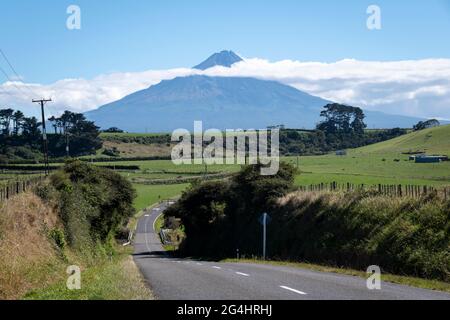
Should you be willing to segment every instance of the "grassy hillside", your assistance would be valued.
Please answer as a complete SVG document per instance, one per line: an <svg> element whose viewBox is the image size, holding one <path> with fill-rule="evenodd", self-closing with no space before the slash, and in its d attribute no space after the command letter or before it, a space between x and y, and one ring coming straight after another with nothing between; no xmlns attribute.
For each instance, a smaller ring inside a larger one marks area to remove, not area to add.
<svg viewBox="0 0 450 320"><path fill-rule="evenodd" d="M450 126L443 126L408 134L394 139L349 151L347 156L340 156L330 155L299 158L299 168L302 173L296 179L297 185L303 185L332 182L362 184L370 185L377 184L403 184L426 185L450 185L450 162L423 164L417 164L409 160L408 152L424 151L430 154L437 154L450 155ZM296 164L298 158L287 158L286 161Z"/></svg>
<svg viewBox="0 0 450 320"><path fill-rule="evenodd" d="M363 153L364 154L370 154L374 153L381 154L398 154L410 152L425 152L429 154L441 154L450 155L450 125L438 127L410 133L391 140L360 148L354 150L355 154Z"/></svg>

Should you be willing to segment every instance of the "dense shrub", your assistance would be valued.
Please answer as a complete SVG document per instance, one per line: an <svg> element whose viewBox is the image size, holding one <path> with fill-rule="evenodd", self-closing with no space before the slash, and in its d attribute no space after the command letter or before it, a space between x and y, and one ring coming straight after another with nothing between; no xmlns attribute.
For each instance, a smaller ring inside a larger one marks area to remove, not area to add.
<svg viewBox="0 0 450 320"><path fill-rule="evenodd" d="M276 200L291 190L294 178L295 169L287 164L282 164L277 175L271 176L260 176L260 166L247 166L237 175L230 180L206 182L193 185L188 191L184 193L180 201L166 212L166 216L173 216L182 220L186 234L186 239L182 245L182 250L185 254L196 255L207 255L223 257L233 254L237 248L254 248L254 243L245 234L252 231L253 226L259 226L258 219L263 211L268 210L276 204Z"/></svg>
<svg viewBox="0 0 450 320"><path fill-rule="evenodd" d="M135 197L135 191L127 180L118 174L110 170L101 168L77 161L73 161L66 164L61 170L54 173L50 178L50 186L37 188L37 194L41 195L44 199L49 198L48 194L53 194L52 199L56 201L65 230L66 237L69 245L79 248L98 242L105 242L113 236L134 213L132 204ZM50 189L56 190L53 193Z"/></svg>

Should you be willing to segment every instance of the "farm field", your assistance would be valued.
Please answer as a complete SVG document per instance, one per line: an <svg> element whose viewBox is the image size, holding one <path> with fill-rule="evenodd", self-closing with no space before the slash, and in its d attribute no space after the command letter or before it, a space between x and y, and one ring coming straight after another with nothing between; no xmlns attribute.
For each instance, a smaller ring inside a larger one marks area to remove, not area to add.
<svg viewBox="0 0 450 320"><path fill-rule="evenodd" d="M316 157L303 157L299 159L299 167L300 173L296 178L296 185L306 185L331 182L361 184L369 185L384 184L430 185L431 186L450 185L450 162L431 164L417 164L408 160L407 156L399 157L395 157L391 155L379 156L353 156L350 154L344 157L332 156L332 155ZM297 159L289 158L286 161L296 164ZM398 158L399 162L395 161Z"/></svg>
<svg viewBox="0 0 450 320"><path fill-rule="evenodd" d="M430 154L450 155L450 126L442 126L408 134L391 140L348 151L347 156L337 156L333 154L321 156L285 157L281 159L299 167L299 173L296 177L295 184L299 186L335 182L343 184L350 183L357 185L363 184L367 186L381 184L425 185L430 186L450 186L450 162L419 164L409 161L409 152L426 152ZM157 180L172 180L204 176L206 169L208 174L237 172L241 167L240 165L187 165L177 166L169 160L137 161L125 160L123 161L94 163L98 165L125 166L129 165L138 166L140 170L118 171L133 182ZM157 200L159 195L164 199L179 194L188 185L175 182L173 185L168 184L154 185L135 184L138 191L137 207L147 206ZM6 171L0 174L0 184L10 180L15 181L25 179L30 175L10 174Z"/></svg>
<svg viewBox="0 0 450 320"><path fill-rule="evenodd" d="M299 169L301 173L296 179L296 185L304 185L335 182L371 185L380 184L400 184L437 186L450 185L450 162L419 164L410 161L407 153L422 152L429 154L450 155L450 126L447 125L411 133L391 140L355 149L349 150L347 156L328 155L324 156L304 157L299 158ZM298 158L289 158L286 160L296 165Z"/></svg>
<svg viewBox="0 0 450 320"><path fill-rule="evenodd" d="M156 137L160 136L167 135L167 133L123 133L113 133L103 132L100 134L100 138L105 138L103 139L112 138L120 138L124 137L128 138L143 137Z"/></svg>
<svg viewBox="0 0 450 320"><path fill-rule="evenodd" d="M166 185L157 185L155 186L151 185L133 184L137 192L137 198L135 199L134 206L138 212L139 211L156 203L161 200L166 200L175 197L180 194L189 186L188 184Z"/></svg>

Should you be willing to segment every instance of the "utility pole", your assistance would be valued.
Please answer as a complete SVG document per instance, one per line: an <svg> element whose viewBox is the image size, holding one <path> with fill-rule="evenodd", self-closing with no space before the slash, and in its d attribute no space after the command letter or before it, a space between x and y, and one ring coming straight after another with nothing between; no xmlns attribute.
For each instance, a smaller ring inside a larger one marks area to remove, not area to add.
<svg viewBox="0 0 450 320"><path fill-rule="evenodd" d="M43 148L45 164L45 174L48 175L49 173L49 164L48 147L48 143L46 131L46 122L44 109L45 103L53 101L50 99L46 99L34 100L33 98L32 102L35 103L39 103L41 107L42 121L42 130L43 144Z"/></svg>

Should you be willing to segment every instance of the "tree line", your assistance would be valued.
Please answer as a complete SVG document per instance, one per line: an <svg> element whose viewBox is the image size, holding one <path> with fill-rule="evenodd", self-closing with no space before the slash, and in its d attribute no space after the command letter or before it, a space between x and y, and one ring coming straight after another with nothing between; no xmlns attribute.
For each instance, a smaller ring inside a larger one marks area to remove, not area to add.
<svg viewBox="0 0 450 320"><path fill-rule="evenodd" d="M42 160L42 123L35 117L26 117L21 110L8 109L0 109L0 162L6 162L23 159L34 160ZM47 135L50 157L60 157L69 156L73 157L91 154L103 146L99 137L100 131L93 121L88 121L83 114L74 113L66 110L60 117L51 116L48 120L55 129Z"/></svg>
<svg viewBox="0 0 450 320"><path fill-rule="evenodd" d="M283 155L311 155L324 154L336 150L361 147L367 145L391 139L407 133L407 130L399 128L385 130L369 131L365 130L367 126L364 121L365 117L363 110L359 108L341 104L333 103L325 106L321 112L322 121L318 123L315 130L311 132L301 132L295 129L282 129L280 133L280 153Z"/></svg>

